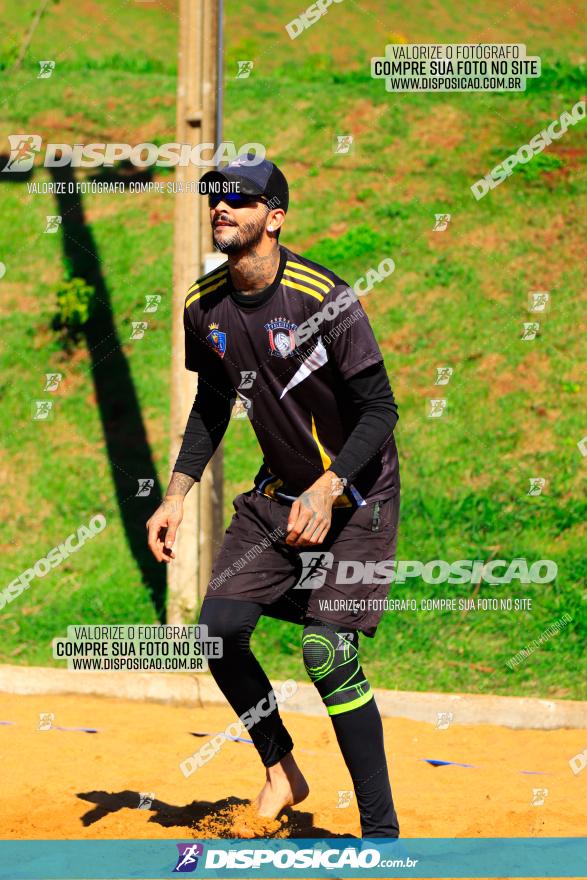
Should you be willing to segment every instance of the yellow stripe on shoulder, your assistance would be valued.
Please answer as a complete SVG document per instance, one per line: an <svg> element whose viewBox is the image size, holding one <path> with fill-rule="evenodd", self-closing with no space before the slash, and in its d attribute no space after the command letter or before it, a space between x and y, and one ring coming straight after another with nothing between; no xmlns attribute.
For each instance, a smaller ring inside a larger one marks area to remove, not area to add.
<svg viewBox="0 0 587 880"><path fill-rule="evenodd" d="M286 278L282 277L281 283L285 286L297 289L312 296L322 303L324 296L315 290L304 285L298 283L294 281L291 281Z"/></svg>
<svg viewBox="0 0 587 880"><path fill-rule="evenodd" d="M188 291L185 304L186 308L193 302L202 296L217 289L226 283L228 272L227 267L222 267L223 270L212 273L194 284Z"/></svg>
<svg viewBox="0 0 587 880"><path fill-rule="evenodd" d="M299 269L305 272L316 276L326 283L330 288L334 288L335 284L330 278L314 269L294 261L288 260L287 265L295 269Z"/></svg>
<svg viewBox="0 0 587 880"><path fill-rule="evenodd" d="M326 293L328 293L330 289L327 285L315 279L308 275L297 272L289 268L286 263L286 267L284 270L284 275L300 280L313 285Z"/></svg>
<svg viewBox="0 0 587 880"><path fill-rule="evenodd" d="M228 265L225 263L206 275L200 278L189 287L188 294L197 290L201 289L211 283L212 283L220 277L225 275L228 270Z"/></svg>

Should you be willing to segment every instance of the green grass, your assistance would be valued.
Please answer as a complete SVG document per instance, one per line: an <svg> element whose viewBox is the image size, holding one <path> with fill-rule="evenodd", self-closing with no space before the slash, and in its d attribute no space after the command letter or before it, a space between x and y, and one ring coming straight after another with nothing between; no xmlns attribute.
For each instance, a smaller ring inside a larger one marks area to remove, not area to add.
<svg viewBox="0 0 587 880"><path fill-rule="evenodd" d="M397 429L402 471L402 514L398 559L555 559L559 569L554 584L480 587L480 597L530 597L532 612L386 613L375 640L364 640L365 668L375 686L421 690L442 690L585 698L583 593L585 581L585 462L575 445L585 435L584 321L580 218L585 216L585 121L476 203L468 187L579 99L584 71L576 28L552 24L548 4L538 3L530 23L519 10L492 3L493 20L506 19L500 39L527 42L529 54L541 54L544 74L521 95L392 95L369 77L366 63L400 27L408 41L463 41L486 28L485 12L459 7L459 17L374 2L368 10L351 2L330 8L327 19L290 42L283 25L300 12L294 0L279 7L227 4L224 137L238 144L260 140L291 177L292 205L283 239L288 246L332 267L351 283L385 257L393 257L397 270L365 298L402 415ZM156 474L163 488L168 478L169 377L173 222L173 196L84 196L83 205L102 274L95 321L108 332L94 343L101 388L109 402L101 417L86 341L68 358L52 325L57 291L71 264L64 251L78 236L75 227L44 235L45 216L59 213L53 195L28 195L25 183L3 179L0 257L8 269L0 284L2 418L5 550L4 585L100 511L107 517L107 529L0 612L1 658L4 662L51 664L51 640L73 623L154 622L162 607L146 586L153 571L137 551L154 499L136 497L138 479ZM44 18L20 73L4 73L2 119L6 132L34 131L50 141L175 141L176 17L156 4L120 5L108 0L84 27L58 4ZM225 521L230 519L234 494L249 488L261 457L249 423L232 421L225 442ZM304 678L297 627L264 619L255 636L255 649L271 675ZM534 343L520 340L531 290L550 290L553 304ZM512 673L505 662L566 611L574 620ZM474 588L430 586L417 582L392 587L394 598L467 597ZM64 374L48 423L31 420L31 401L42 398L45 372ZM9 7L5 40L19 46L34 3ZM146 465L139 420L129 418L126 388L132 387L153 459ZM332 154L335 134L354 134L354 151L346 157ZM447 417L426 419L426 400L447 395ZM35 79L37 58L58 60L50 80ZM528 497L529 479L539 475L549 482L542 497ZM131 322L144 319L151 324L143 340L130 341ZM256 61L250 79L235 80L237 59ZM449 387L435 387L436 366L455 369ZM159 312L144 317L145 294L161 294ZM453 215L447 232L432 233L436 212ZM104 444L104 422L115 439L116 458L111 464ZM48 181L47 171L36 168L34 181ZM122 382L119 368L128 364L128 382ZM121 510L135 526L127 534Z"/></svg>

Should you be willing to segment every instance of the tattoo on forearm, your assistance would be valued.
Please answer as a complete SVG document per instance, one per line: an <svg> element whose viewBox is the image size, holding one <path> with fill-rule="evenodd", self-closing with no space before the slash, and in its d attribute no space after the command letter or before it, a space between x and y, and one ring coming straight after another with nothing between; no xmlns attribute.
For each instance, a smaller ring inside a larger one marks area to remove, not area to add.
<svg viewBox="0 0 587 880"><path fill-rule="evenodd" d="M195 482L194 478L178 472L174 472L171 478L166 494L166 496L173 495L180 495L185 496Z"/></svg>

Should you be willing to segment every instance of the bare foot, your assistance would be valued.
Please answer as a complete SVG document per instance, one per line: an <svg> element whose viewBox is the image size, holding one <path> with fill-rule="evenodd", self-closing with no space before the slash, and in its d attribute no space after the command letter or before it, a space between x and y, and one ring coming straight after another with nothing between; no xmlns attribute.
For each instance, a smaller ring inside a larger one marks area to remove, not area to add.
<svg viewBox="0 0 587 880"><path fill-rule="evenodd" d="M296 805L305 799L309 793L309 787L303 775L297 765L291 752L278 763L266 769L266 782L254 803L260 817L274 820L285 807Z"/></svg>

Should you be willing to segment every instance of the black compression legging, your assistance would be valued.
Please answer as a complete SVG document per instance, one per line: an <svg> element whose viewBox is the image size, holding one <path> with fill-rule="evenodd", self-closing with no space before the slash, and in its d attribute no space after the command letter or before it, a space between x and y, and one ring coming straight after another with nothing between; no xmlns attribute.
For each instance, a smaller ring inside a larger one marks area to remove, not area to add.
<svg viewBox="0 0 587 880"><path fill-rule="evenodd" d="M360 815L363 837L399 837L399 826L393 803L387 768L381 719L369 686L362 672L358 658L358 636L334 625L312 620L306 622L302 641L305 666L327 707L342 754L352 779ZM208 626L208 635L223 638L223 658L209 660L210 670L226 699L239 717L260 705L268 707L267 698L272 689L270 682L250 649L250 637L264 609L261 604L241 600L214 598L204 600L199 623ZM249 727L249 733L264 765L269 768L293 750L293 742L275 707L271 712L255 716L256 723Z"/></svg>

